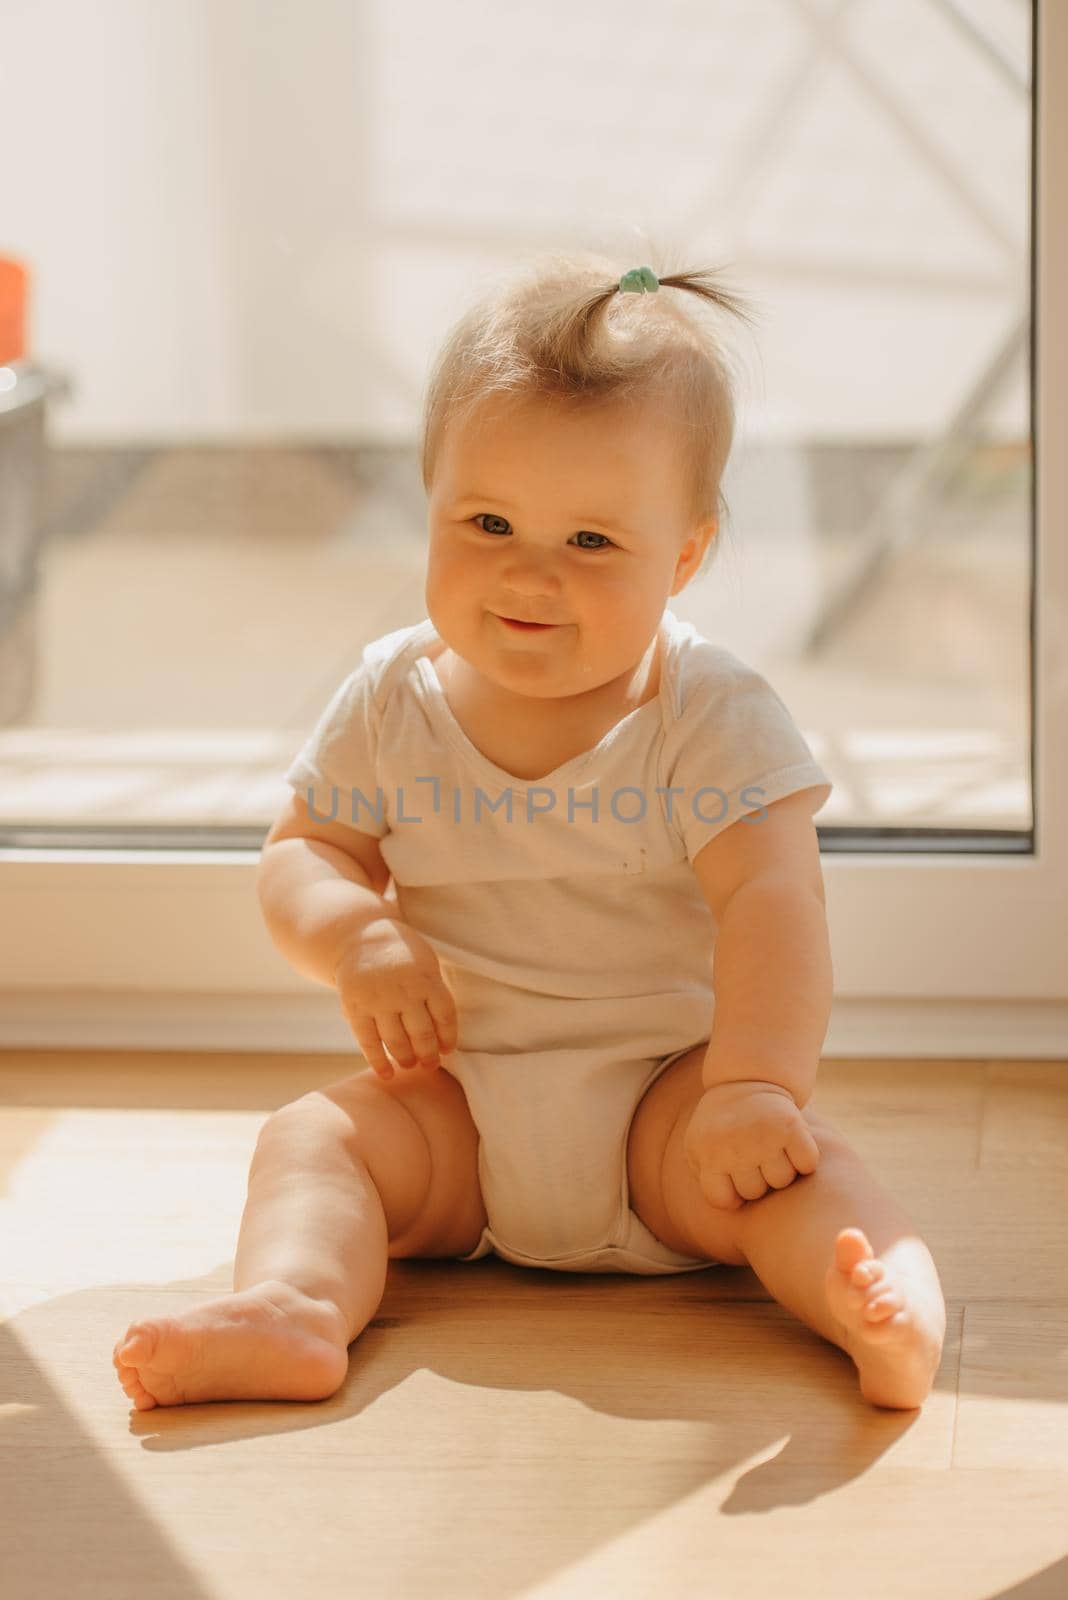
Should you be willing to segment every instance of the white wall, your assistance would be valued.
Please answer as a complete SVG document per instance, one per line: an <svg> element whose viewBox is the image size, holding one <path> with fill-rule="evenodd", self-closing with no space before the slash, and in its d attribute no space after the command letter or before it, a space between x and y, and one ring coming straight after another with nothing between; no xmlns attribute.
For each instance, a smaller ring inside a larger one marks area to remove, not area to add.
<svg viewBox="0 0 1068 1600"><path fill-rule="evenodd" d="M972 0L963 10L1007 55L1004 69L924 0L860 0L842 13L817 0L621 0L609 10L600 0L306 0L2 0L0 54L0 249L28 259L34 274L30 353L73 378L75 399L53 410L53 438L85 442L302 437L411 441L432 349L475 286L544 247L618 244L639 265L644 234L673 246L692 264L732 263L732 275L764 308L759 339L741 344L743 414L755 430L805 437L910 439L943 429L1026 298L1028 106L1010 76L1028 71L1027 8L1010 0ZM1018 437L1027 429L1023 362L992 413L995 431Z"/></svg>

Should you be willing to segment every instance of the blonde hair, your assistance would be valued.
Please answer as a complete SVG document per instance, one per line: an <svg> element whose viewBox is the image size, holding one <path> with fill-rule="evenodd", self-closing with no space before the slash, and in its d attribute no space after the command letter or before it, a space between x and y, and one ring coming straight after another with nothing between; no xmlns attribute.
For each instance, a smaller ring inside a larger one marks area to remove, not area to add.
<svg viewBox="0 0 1068 1600"><path fill-rule="evenodd" d="M689 483L691 521L704 523L727 509L720 487L735 427L734 387L727 352L717 329L682 306L673 290L683 290L708 307L727 312L748 325L753 320L746 300L718 281L718 268L659 274L660 291L646 294L618 293L623 268L610 258L585 252L547 254L481 297L453 324L432 365L424 401L421 436L421 474L428 495L446 431L465 422L476 408L493 395L565 407L655 401L669 408L680 429L682 468ZM720 543L713 538L701 568Z"/></svg>

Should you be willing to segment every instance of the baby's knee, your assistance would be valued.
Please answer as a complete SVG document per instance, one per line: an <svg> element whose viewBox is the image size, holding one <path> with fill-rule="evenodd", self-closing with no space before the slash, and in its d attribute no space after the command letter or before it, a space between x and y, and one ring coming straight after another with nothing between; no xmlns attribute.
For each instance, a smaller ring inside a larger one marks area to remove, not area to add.
<svg viewBox="0 0 1068 1600"><path fill-rule="evenodd" d="M329 1165L332 1159L345 1159L353 1134L352 1124L339 1107L331 1103L317 1090L280 1107L270 1114L259 1130L252 1159L252 1172L256 1174L300 1170L320 1170Z"/></svg>

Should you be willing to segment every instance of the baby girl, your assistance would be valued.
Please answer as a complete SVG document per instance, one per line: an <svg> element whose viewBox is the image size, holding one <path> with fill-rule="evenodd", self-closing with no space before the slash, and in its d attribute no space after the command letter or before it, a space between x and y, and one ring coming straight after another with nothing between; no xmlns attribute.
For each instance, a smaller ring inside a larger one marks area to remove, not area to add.
<svg viewBox="0 0 1068 1600"><path fill-rule="evenodd" d="M362 1069L282 1107L263 1125L252 1161L230 1296L131 1324L113 1350L119 1382L137 1409L227 1398L325 1399L345 1381L349 1347L379 1308L390 1258L502 1259L560 1271L666 1274L748 1264L779 1303L853 1359L862 1395L875 1406L921 1407L939 1366L947 1316L935 1264L916 1227L834 1126L810 1109L834 986L815 816L832 789L781 699L760 674L677 618L668 606L714 555L735 412L719 322L747 312L708 269L663 277L584 254L548 257L494 289L456 322L430 374L421 462L430 511L425 620L368 643L286 774L294 792L266 837L257 879L260 905L273 942L297 970L333 988L365 1060Z"/></svg>

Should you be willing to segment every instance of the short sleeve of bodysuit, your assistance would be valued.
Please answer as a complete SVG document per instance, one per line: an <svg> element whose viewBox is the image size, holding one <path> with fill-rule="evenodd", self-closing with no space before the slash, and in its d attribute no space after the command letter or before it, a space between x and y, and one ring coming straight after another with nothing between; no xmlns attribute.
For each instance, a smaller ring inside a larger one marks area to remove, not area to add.
<svg viewBox="0 0 1068 1600"><path fill-rule="evenodd" d="M378 751L381 717L377 694L381 671L400 635L396 632L365 645L360 663L350 672L331 697L307 739L285 773L286 780L298 791L319 820L342 821L381 840L390 829L378 775Z"/></svg>
<svg viewBox="0 0 1068 1600"><path fill-rule="evenodd" d="M689 636L682 662L680 690L681 714L666 736L664 756L665 783L674 791L670 816L691 863L705 844L741 818L803 788L814 787L813 812L820 810L832 792L832 782L815 758L783 700L762 675L726 649L700 637L686 627Z"/></svg>

